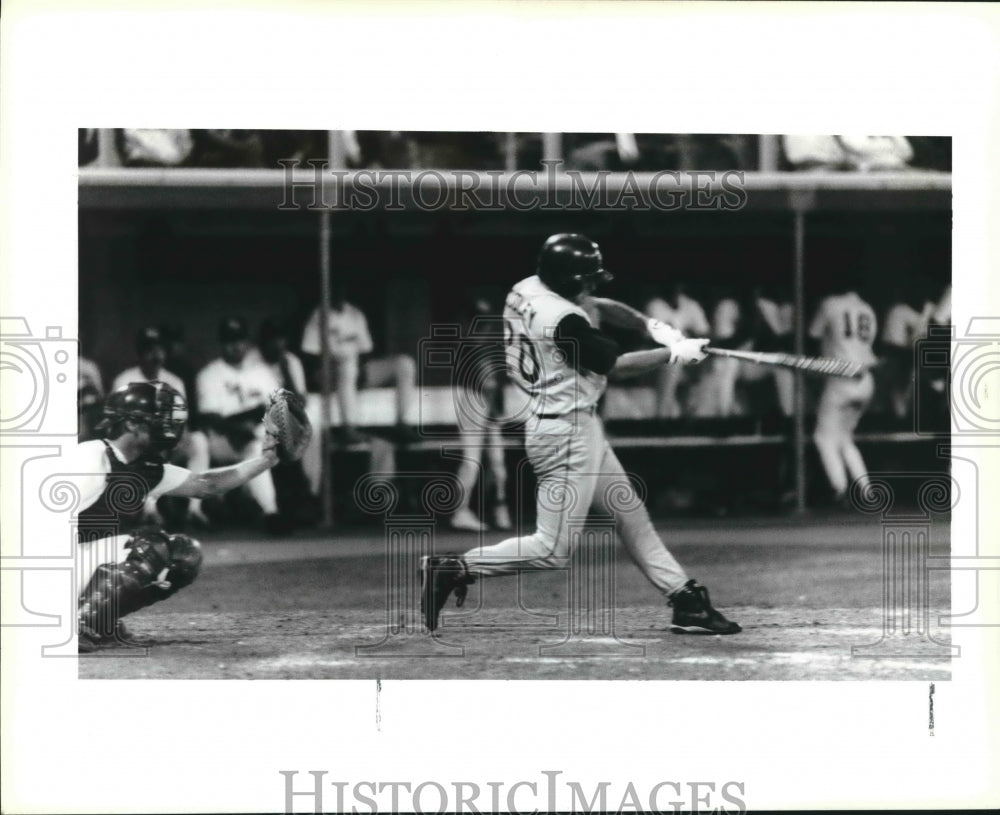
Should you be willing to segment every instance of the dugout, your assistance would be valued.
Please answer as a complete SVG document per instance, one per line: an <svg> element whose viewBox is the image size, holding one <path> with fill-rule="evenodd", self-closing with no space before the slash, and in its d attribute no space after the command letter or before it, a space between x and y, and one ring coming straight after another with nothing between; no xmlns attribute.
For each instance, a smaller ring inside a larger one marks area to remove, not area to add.
<svg viewBox="0 0 1000 815"><path fill-rule="evenodd" d="M80 169L79 251L80 332L84 354L98 361L107 379L133 362L131 348L121 341L149 323L181 322L193 364L200 365L216 355L215 330L220 317L237 312L254 324L275 315L301 327L332 275L346 280L347 297L367 313L378 350L417 356L429 324L460 320L470 286L500 292L531 270L540 240L555 231L582 231L599 241L616 278L607 293L634 305L678 274L702 298L764 282L788 288L800 313L808 314L848 265L862 268L867 296L880 316L901 285L943 287L951 278L951 175L926 171L872 174L748 172L736 180L684 172L655 182L651 173L607 176L611 207L598 205L563 175L499 199L498 207L455 209L463 202L450 174L432 207L404 185L393 207L388 196L366 210L344 204L343 193L362 181L355 172L322 179L316 192L316 173L275 170L154 169L87 167ZM711 460L711 471L772 473L779 485L789 465L798 475L791 481L802 507L809 480L807 390L793 422L752 417L733 422L656 425L635 421L609 422L609 430L622 438L623 461L645 477L650 449L669 448L684 468ZM884 422L876 414L861 435L871 466L942 467L933 438ZM675 208L643 205L642 194L656 182L674 194ZM439 374L427 370L422 382L433 387ZM634 186L639 196L613 198ZM559 206L545 208L554 193ZM289 192L289 179L302 185ZM113 325L101 316L116 314Z"/></svg>

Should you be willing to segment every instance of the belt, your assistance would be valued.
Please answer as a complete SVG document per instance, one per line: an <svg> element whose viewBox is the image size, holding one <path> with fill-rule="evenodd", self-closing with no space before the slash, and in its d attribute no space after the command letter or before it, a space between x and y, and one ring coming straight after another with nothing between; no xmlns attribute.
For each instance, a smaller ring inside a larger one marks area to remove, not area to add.
<svg viewBox="0 0 1000 815"><path fill-rule="evenodd" d="M588 415L594 415L596 412L596 405L593 405L587 408L576 408L560 414L537 414L536 418L542 420L566 418L567 417L574 413L585 413Z"/></svg>

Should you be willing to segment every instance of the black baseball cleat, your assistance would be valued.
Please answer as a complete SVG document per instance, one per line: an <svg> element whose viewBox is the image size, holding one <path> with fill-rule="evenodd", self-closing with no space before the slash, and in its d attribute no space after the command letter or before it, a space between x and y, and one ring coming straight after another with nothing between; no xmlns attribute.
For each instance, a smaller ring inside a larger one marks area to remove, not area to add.
<svg viewBox="0 0 1000 815"><path fill-rule="evenodd" d="M121 619L115 622L114 633L102 634L93 628L83 623L78 625L78 653L91 653L110 647L143 647L143 643L137 640Z"/></svg>
<svg viewBox="0 0 1000 815"><path fill-rule="evenodd" d="M93 653L100 649L104 642L104 638L87 625L80 623L78 626L78 653Z"/></svg>
<svg viewBox="0 0 1000 815"><path fill-rule="evenodd" d="M452 592L456 594L456 606L461 608L466 598L469 584L473 583L475 579L469 574L467 566L462 558L452 555L438 557L425 557L421 559L421 609L425 625L431 632L437 628L440 613Z"/></svg>
<svg viewBox="0 0 1000 815"><path fill-rule="evenodd" d="M742 629L737 623L728 620L711 605L707 589L691 578L682 588L670 595L668 602L673 608L673 616L670 631L680 634L712 634L723 635L739 633Z"/></svg>

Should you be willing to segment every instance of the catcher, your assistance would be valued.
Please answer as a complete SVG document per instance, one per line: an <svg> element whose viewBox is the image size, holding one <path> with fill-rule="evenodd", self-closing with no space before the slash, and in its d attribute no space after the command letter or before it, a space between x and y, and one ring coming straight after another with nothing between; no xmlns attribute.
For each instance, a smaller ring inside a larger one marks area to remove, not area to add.
<svg viewBox="0 0 1000 815"><path fill-rule="evenodd" d="M69 457L66 471L79 496L77 523L78 548L76 577L79 651L86 654L106 645L134 644L120 618L171 596L197 578L202 561L200 544L185 534L168 534L159 528L139 526L145 499L169 494L184 497L215 496L241 486L280 462L297 459L310 439L311 429L300 398L284 390L273 391L264 420L266 439L263 455L237 464L196 473L163 460L181 438L187 418L186 402L178 391L161 381L130 383L109 394L98 430L101 438L79 443Z"/></svg>

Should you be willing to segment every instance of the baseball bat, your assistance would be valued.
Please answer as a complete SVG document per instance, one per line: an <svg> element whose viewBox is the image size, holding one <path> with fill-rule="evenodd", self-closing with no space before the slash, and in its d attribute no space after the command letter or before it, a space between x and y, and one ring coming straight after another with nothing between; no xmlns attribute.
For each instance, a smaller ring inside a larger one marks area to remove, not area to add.
<svg viewBox="0 0 1000 815"><path fill-rule="evenodd" d="M866 369L865 365L840 359L781 353L746 351L718 348L709 346L704 349L710 355L740 359L759 364L780 366L822 375L855 378L861 376Z"/></svg>

